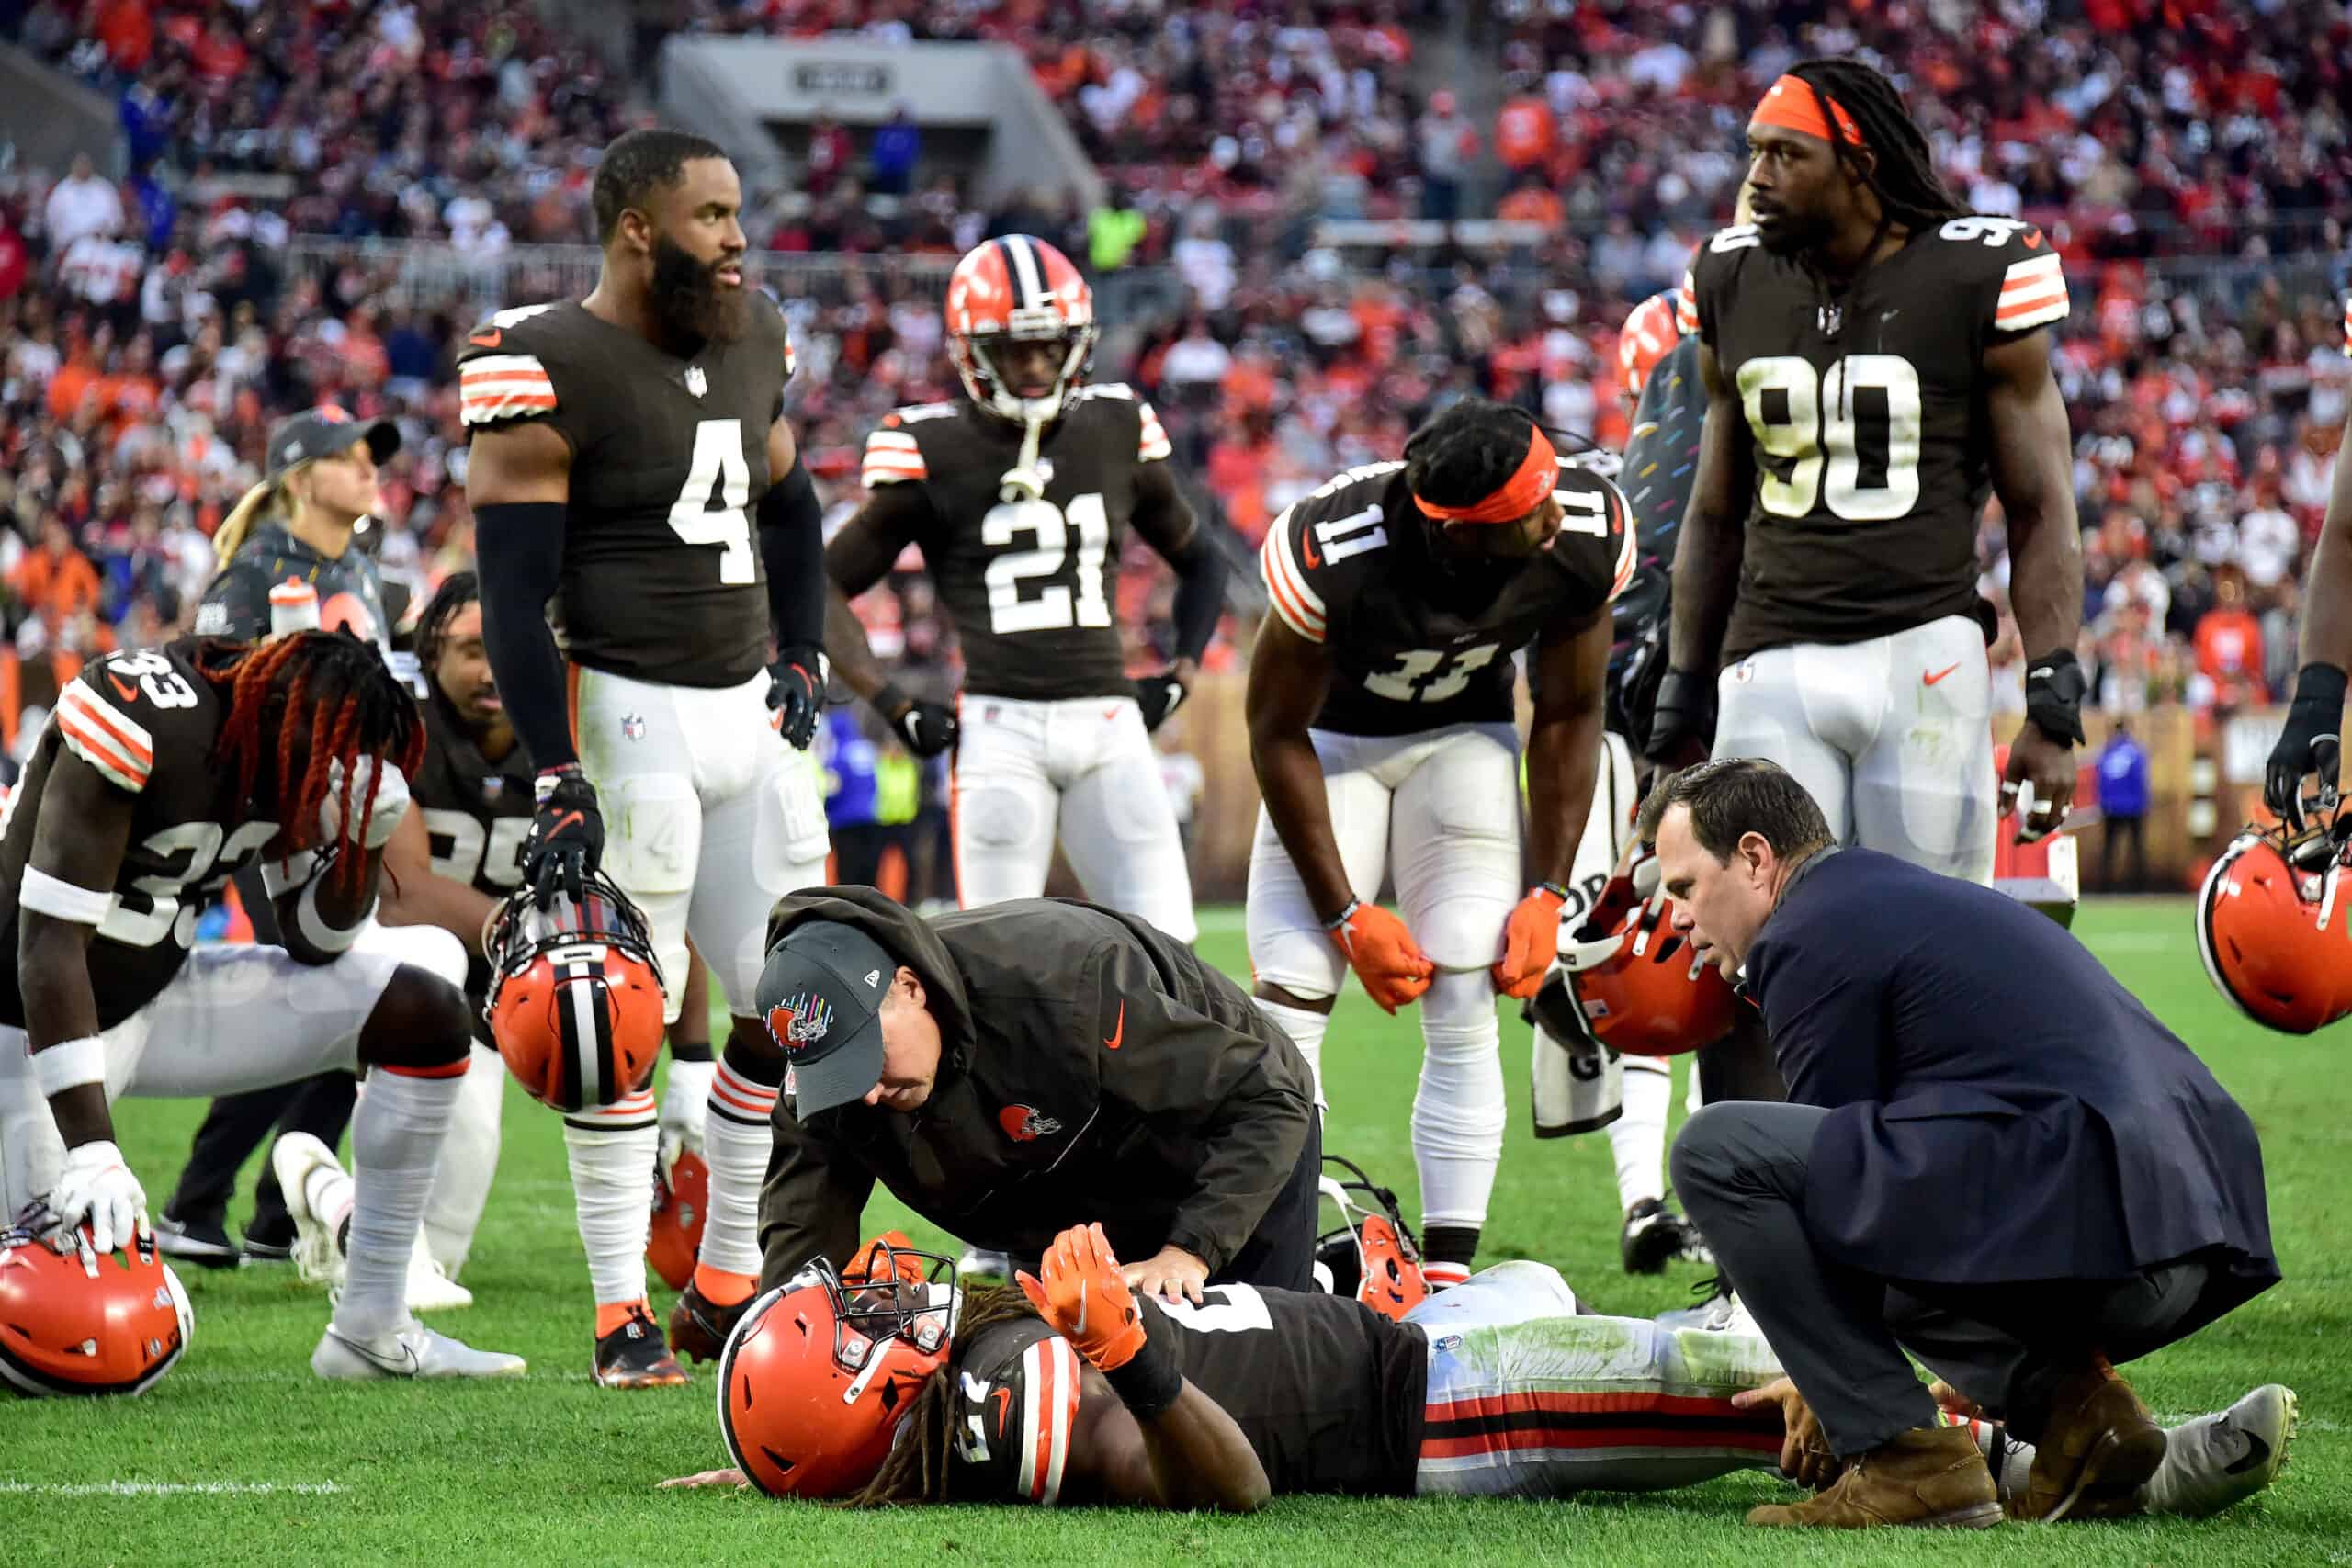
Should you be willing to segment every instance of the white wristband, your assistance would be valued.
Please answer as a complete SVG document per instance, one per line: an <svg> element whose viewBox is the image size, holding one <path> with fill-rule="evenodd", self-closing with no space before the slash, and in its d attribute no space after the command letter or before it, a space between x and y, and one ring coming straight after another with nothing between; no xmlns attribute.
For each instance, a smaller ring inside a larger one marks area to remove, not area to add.
<svg viewBox="0 0 2352 1568"><path fill-rule="evenodd" d="M51 875L28 864L23 870L18 894L19 907L73 924L97 925L103 921L112 908L113 897L109 892L88 889Z"/></svg>
<svg viewBox="0 0 2352 1568"><path fill-rule="evenodd" d="M302 851L284 859L266 859L261 863L261 875L265 892L273 900L312 876L318 859L315 852Z"/></svg>
<svg viewBox="0 0 2352 1568"><path fill-rule="evenodd" d="M87 1036L60 1043L28 1053L34 1081L45 1100L67 1089L93 1083L102 1083L106 1073L103 1043L99 1036Z"/></svg>
<svg viewBox="0 0 2352 1568"><path fill-rule="evenodd" d="M350 929L340 929L330 924L317 908L318 889L322 879L315 877L305 885L296 906L295 929L307 945L321 953L337 954L349 949L374 913L374 901Z"/></svg>

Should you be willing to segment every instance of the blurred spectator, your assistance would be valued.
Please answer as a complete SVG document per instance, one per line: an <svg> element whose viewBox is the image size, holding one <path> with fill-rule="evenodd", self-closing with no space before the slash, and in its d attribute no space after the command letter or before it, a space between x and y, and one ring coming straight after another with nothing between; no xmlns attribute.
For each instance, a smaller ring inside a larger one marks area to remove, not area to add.
<svg viewBox="0 0 2352 1568"><path fill-rule="evenodd" d="M811 197L821 197L831 194L836 185L849 171L854 156L854 143L848 131L827 110L820 109L810 127L802 185Z"/></svg>
<svg viewBox="0 0 2352 1568"><path fill-rule="evenodd" d="M2099 885L2103 890L2145 891L2148 885L2143 829L2150 801L2147 754L2133 737L2128 720L2120 717L2111 721L2109 736L2098 760L2098 802L2103 825ZM2116 881L2115 862L2119 844L2127 838L2131 845L2130 880L2122 885Z"/></svg>
<svg viewBox="0 0 2352 1568"><path fill-rule="evenodd" d="M44 208L45 231L51 247L62 253L85 236L119 234L125 227L124 208L115 185L97 176L88 153L75 154L67 175L52 186Z"/></svg>
<svg viewBox="0 0 2352 1568"><path fill-rule="evenodd" d="M2263 683L2262 633L2257 620L2247 605L2243 576L2233 568L2216 574L2216 604L2199 620L2194 636L2198 670L2213 685L2213 705L2225 710L2259 705L2267 698Z"/></svg>
<svg viewBox="0 0 2352 1568"><path fill-rule="evenodd" d="M1442 89L1430 95L1428 109L1414 125L1422 184L1421 218L1449 223L1461 215L1462 181L1481 146L1481 139L1473 124L1458 112L1456 95L1451 90Z"/></svg>
<svg viewBox="0 0 2352 1568"><path fill-rule="evenodd" d="M44 648L70 647L76 639L76 629L85 626L104 607L103 583L97 570L74 542L71 531L62 517L51 515L41 526L38 547L25 554L10 572L7 582L14 596L45 628ZM100 637L99 646L111 647L111 637Z"/></svg>
<svg viewBox="0 0 2352 1568"><path fill-rule="evenodd" d="M875 131L869 156L871 174L868 186L876 194L904 197L910 189L921 155L922 135L908 106L902 102L893 106L890 119Z"/></svg>

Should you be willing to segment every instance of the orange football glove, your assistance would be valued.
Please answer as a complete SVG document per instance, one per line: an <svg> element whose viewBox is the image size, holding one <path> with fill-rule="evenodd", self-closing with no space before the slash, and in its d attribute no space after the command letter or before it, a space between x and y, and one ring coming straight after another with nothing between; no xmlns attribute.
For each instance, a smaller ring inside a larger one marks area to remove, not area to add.
<svg viewBox="0 0 2352 1568"><path fill-rule="evenodd" d="M1146 1340L1138 1307L1099 1223L1064 1230L1046 1251L1041 1263L1042 1281L1025 1272L1016 1273L1017 1283L1046 1322L1067 1338L1091 1365L1106 1373L1126 1364L1142 1348Z"/></svg>
<svg viewBox="0 0 2352 1568"><path fill-rule="evenodd" d="M848 1285L870 1283L886 1260L884 1248L895 1249L887 1260L899 1280L904 1283L922 1284L926 1279L921 1262L912 1257L895 1255L912 1250L914 1243L900 1231L890 1230L863 1245L841 1275L842 1281Z"/></svg>
<svg viewBox="0 0 2352 1568"><path fill-rule="evenodd" d="M1491 970L1496 991L1523 1000L1536 996L1544 976L1558 953L1560 913L1567 899L1566 890L1548 882L1532 888L1513 909L1507 922L1503 955Z"/></svg>
<svg viewBox="0 0 2352 1568"><path fill-rule="evenodd" d="M1371 998L1391 1015L1420 998L1430 987L1435 966L1419 947L1401 918L1376 905L1352 899L1339 916L1325 924L1326 931L1349 961Z"/></svg>

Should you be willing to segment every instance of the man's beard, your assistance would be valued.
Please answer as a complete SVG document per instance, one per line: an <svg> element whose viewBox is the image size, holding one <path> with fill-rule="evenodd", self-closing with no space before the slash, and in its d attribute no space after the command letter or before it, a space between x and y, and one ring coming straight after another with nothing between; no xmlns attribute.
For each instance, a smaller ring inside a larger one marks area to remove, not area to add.
<svg viewBox="0 0 2352 1568"><path fill-rule="evenodd" d="M650 301L653 313L665 336L673 340L728 344L738 341L749 328L749 288L722 288L714 275L722 266L741 265L736 257L710 265L700 262L665 237L657 237L654 246Z"/></svg>
<svg viewBox="0 0 2352 1568"><path fill-rule="evenodd" d="M1834 231L1834 224L1818 217L1799 216L1781 209L1769 225L1759 223L1758 231L1760 243L1770 254L1785 257L1797 256L1816 249L1827 242Z"/></svg>

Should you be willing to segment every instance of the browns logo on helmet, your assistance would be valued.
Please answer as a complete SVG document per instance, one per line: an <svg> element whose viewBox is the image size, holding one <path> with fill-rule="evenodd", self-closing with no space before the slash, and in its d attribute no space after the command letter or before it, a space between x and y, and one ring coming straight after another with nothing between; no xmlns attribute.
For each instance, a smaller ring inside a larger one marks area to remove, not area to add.
<svg viewBox="0 0 2352 1568"><path fill-rule="evenodd" d="M838 1498L854 1492L879 1472L899 1423L913 1409L922 1383L947 1363L962 1298L952 1259L880 1241L861 1250L866 1279L847 1284L821 1257L750 1305L720 1354L718 1404L723 1439L737 1468L762 1492L775 1496Z"/></svg>
<svg viewBox="0 0 2352 1568"><path fill-rule="evenodd" d="M70 1249L61 1254L48 1235L54 1223L39 1203L27 1208L0 1236L0 1377L27 1395L142 1394L166 1374L183 1355L192 1333L193 1312L180 1281L146 1235L118 1252L100 1255L92 1248L86 1226L72 1232Z"/></svg>
<svg viewBox="0 0 2352 1568"><path fill-rule="evenodd" d="M1637 845L1595 902L1594 912L1561 949L1559 963L1539 991L1532 1010L1536 1021L1558 1041L1583 1040L1623 1054L1660 1056L1697 1050L1720 1039L1729 1031L1735 997L1727 981L1669 924L1669 900L1660 887L1655 854Z"/></svg>
<svg viewBox="0 0 2352 1568"><path fill-rule="evenodd" d="M642 915L608 877L593 874L578 904L560 896L548 910L537 909L528 888L519 889L494 909L485 926L482 949L493 972L484 1013L509 1071L535 1099L566 1113L616 1102L649 1081L664 1031L662 982Z"/></svg>
<svg viewBox="0 0 2352 1568"><path fill-rule="evenodd" d="M963 255L950 276L944 312L950 355L968 395L980 408L1005 419L1021 422L1047 422L1059 416L1067 394L1083 381L1097 337L1091 288L1074 265L1054 246L1030 236L1015 234L985 243ZM999 355L1009 344L1035 342L1058 344L1057 369L1049 390L1025 395L1006 375Z"/></svg>
<svg viewBox="0 0 2352 1568"><path fill-rule="evenodd" d="M1628 405L1638 400L1652 372L1681 339L1676 321L1674 291L1667 290L1651 297L1634 309L1620 330L1618 353Z"/></svg>
<svg viewBox="0 0 2352 1568"><path fill-rule="evenodd" d="M2245 1015L2270 1029L2307 1035L2352 1013L2352 887L2345 886L2344 834L2331 827L2290 838L2283 829L2248 826L2216 860L2200 887L2196 908L2196 933L2201 960L2214 987Z"/></svg>

